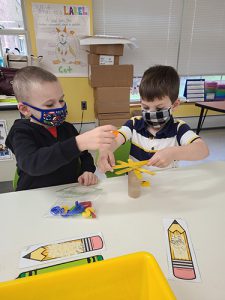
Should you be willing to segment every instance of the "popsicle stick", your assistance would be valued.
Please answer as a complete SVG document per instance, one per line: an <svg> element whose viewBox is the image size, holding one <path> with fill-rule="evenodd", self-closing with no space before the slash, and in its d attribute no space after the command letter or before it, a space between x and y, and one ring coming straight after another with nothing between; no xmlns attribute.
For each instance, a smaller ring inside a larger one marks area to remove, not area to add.
<svg viewBox="0 0 225 300"><path fill-rule="evenodd" d="M132 168L126 168L122 170L120 170L115 172L115 174L120 175L125 173L128 172L132 171Z"/></svg>
<svg viewBox="0 0 225 300"><path fill-rule="evenodd" d="M143 172L151 175L155 175L156 173L142 168L137 169L141 172Z"/></svg>
<svg viewBox="0 0 225 300"><path fill-rule="evenodd" d="M134 170L134 172L138 179L142 179L142 175L140 171L138 170Z"/></svg>

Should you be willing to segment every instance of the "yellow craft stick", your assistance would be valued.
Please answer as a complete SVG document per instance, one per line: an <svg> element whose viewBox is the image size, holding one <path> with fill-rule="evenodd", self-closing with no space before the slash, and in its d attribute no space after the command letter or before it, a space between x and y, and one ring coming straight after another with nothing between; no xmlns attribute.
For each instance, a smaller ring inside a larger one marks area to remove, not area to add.
<svg viewBox="0 0 225 300"><path fill-rule="evenodd" d="M148 160L144 160L144 161L135 162L135 165L140 166L142 166L148 163Z"/></svg>
<svg viewBox="0 0 225 300"><path fill-rule="evenodd" d="M140 166L136 163L138 162L130 161L128 160L128 163L130 167L137 167Z"/></svg>
<svg viewBox="0 0 225 300"><path fill-rule="evenodd" d="M115 172L115 174L119 175L123 174L127 172L129 172L133 170L132 168L126 168L122 170L120 170Z"/></svg>
<svg viewBox="0 0 225 300"><path fill-rule="evenodd" d="M120 164L118 165L113 166L113 169L120 169L121 168L130 167L130 164L125 162L119 161L116 162Z"/></svg>
<svg viewBox="0 0 225 300"><path fill-rule="evenodd" d="M142 181L141 184L142 187L149 187L150 186L150 182L148 181Z"/></svg>
<svg viewBox="0 0 225 300"><path fill-rule="evenodd" d="M117 163L121 165L126 165L124 166L129 165L128 163L120 160L119 160L117 160Z"/></svg>
<svg viewBox="0 0 225 300"><path fill-rule="evenodd" d="M128 159L128 162L124 162L119 160L117 160L117 162L119 165L114 166L113 169L115 167L115 169L119 168L128 167L132 167L134 165L135 167L137 163L140 163L138 162L134 162L131 160L130 162Z"/></svg>
<svg viewBox="0 0 225 300"><path fill-rule="evenodd" d="M121 168L129 167L129 165L125 166L120 165L116 165L111 168L116 169L123 169Z"/></svg>
<svg viewBox="0 0 225 300"><path fill-rule="evenodd" d="M156 173L142 168L137 169L141 172L143 172L147 173L151 175L155 175Z"/></svg>
<svg viewBox="0 0 225 300"><path fill-rule="evenodd" d="M118 161L116 162L121 164L113 166L113 169L120 169L126 167L130 167L135 168L143 166L149 161L147 160L136 162L135 162L131 160L129 160L129 163L124 162L120 161Z"/></svg>
<svg viewBox="0 0 225 300"><path fill-rule="evenodd" d="M149 160L139 161L134 161L130 159L128 159L129 165L132 166L140 166L145 165L148 161Z"/></svg>
<svg viewBox="0 0 225 300"><path fill-rule="evenodd" d="M138 170L134 170L134 172L138 179L142 179L142 175L140 171Z"/></svg>

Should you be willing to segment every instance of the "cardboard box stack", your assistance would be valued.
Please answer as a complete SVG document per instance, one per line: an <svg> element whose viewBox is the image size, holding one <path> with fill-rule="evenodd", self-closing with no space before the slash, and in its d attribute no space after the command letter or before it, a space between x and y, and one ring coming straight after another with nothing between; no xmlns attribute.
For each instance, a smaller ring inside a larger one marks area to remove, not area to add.
<svg viewBox="0 0 225 300"><path fill-rule="evenodd" d="M130 109L129 105L130 99L130 88L133 82L133 65L119 65L119 57L123 55L124 45L122 44L96 44L94 45L90 45L90 52L88 56L89 70L89 82L94 90L95 112L96 117L101 125L111 124L117 127L119 127L130 118Z"/></svg>

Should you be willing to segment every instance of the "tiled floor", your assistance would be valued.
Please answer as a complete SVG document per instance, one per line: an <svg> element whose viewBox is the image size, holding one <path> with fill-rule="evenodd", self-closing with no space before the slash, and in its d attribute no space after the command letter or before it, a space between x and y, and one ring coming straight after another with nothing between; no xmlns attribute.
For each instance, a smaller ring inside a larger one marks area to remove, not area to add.
<svg viewBox="0 0 225 300"><path fill-rule="evenodd" d="M203 130L200 132L200 136L205 140L209 147L210 153L210 154L205 160L193 162L185 161L180 162L180 166L187 166L195 164L204 163L202 162L217 160L217 161L224 160L225 160L225 128L221 129L213 129ZM0 193L4 193L13 191L12 184L12 182L3 182L1 183L0 184Z"/></svg>

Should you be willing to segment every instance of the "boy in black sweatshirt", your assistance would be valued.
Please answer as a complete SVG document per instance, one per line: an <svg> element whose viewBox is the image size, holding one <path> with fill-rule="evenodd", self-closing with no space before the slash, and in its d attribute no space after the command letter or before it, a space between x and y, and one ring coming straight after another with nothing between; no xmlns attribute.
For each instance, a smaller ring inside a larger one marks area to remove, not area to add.
<svg viewBox="0 0 225 300"><path fill-rule="evenodd" d="M56 76L49 72L38 67L26 67L19 70L14 77L13 86L14 92L18 102L18 108L20 112L26 118L16 120L10 131L6 140L6 145L15 154L17 162L17 170L19 177L17 185L17 191L78 182L83 185L89 185L96 184L98 180L95 174L95 166L91 154L86 150L97 150L105 147L109 147L115 137L113 131L116 129L110 125L99 127L79 135L73 125L65 121L67 109L62 88Z"/></svg>

